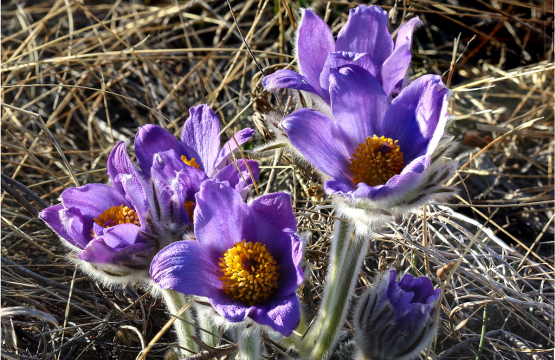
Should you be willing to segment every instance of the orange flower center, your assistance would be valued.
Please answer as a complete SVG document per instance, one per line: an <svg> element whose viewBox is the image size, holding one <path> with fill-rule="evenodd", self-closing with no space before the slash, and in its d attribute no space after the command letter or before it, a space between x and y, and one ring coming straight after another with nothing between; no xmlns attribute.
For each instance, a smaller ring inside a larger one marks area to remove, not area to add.
<svg viewBox="0 0 555 360"><path fill-rule="evenodd" d="M200 165L196 162L195 158L193 158L190 160L189 161L185 155L183 155L182 154L181 159L185 164L197 168L195 169L199 169Z"/></svg>
<svg viewBox="0 0 555 360"><path fill-rule="evenodd" d="M379 137L374 135L371 137L367 137L365 142L360 143L352 155L350 169L352 175L352 179L355 184L362 183L372 186L383 185L395 175L400 174L403 168L403 153L397 144L398 140L393 141L391 138Z"/></svg>
<svg viewBox="0 0 555 360"><path fill-rule="evenodd" d="M194 201L184 201L184 206L186 210L188 215L191 222L193 221L193 217L195 205Z"/></svg>
<svg viewBox="0 0 555 360"><path fill-rule="evenodd" d="M126 206L122 205L118 206L114 206L105 211L98 216L98 218L94 218L94 221L99 225L106 228L121 224L130 223L141 226L139 218L135 210ZM95 236L94 232L91 228L91 237Z"/></svg>
<svg viewBox="0 0 555 360"><path fill-rule="evenodd" d="M246 302L250 306L267 300L270 295L278 288L279 266L274 258L266 248L266 246L258 242L247 242L244 240L237 243L230 249L224 252L219 264L223 276L219 278L223 283L222 287L226 294L230 294L236 299Z"/></svg>

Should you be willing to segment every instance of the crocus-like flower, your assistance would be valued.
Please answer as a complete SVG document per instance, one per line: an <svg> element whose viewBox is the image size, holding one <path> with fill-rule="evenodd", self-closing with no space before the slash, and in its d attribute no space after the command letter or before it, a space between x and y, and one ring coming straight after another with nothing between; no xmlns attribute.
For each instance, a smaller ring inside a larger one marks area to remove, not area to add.
<svg viewBox="0 0 555 360"><path fill-rule="evenodd" d="M312 11L307 9L303 13L301 24L297 34L296 53L301 75L291 70L279 70L263 79L263 86L270 91L279 88L288 88L306 91L305 98L309 98L314 104L308 107L318 110L323 110L326 106L321 104L322 100L328 105L330 104L330 70L346 64L353 64L364 68L376 78L388 97L392 97L398 93L406 83L406 77L411 58L410 48L415 27L422 24L418 17L412 18L398 29L395 44L388 30L388 13L377 6L361 5L349 11L349 17L347 22L340 31L335 42L332 32L325 22Z"/></svg>
<svg viewBox="0 0 555 360"><path fill-rule="evenodd" d="M176 197L167 197L140 171L135 168L126 151L125 142L119 142L110 153L107 164L107 171L113 186L95 183L65 190L61 195L61 203L47 208L40 213L41 219L62 238L62 242L70 251L68 257L92 276L107 283L124 283L140 280L147 276L150 262L157 251L173 241L180 240L185 230L181 219L186 216L177 210L184 207L176 202ZM152 164L151 174L160 174L160 169L158 164Z"/></svg>
<svg viewBox="0 0 555 360"><path fill-rule="evenodd" d="M164 289L170 289L186 294L207 297L215 311L230 322L241 322L249 318L262 325L266 325L288 337L300 319L300 307L295 291L303 280L303 272L299 265L302 258L302 241L296 233L296 222L288 194L276 193L261 196L248 205L243 200L239 193L224 183L212 179L202 183L200 192L196 193L196 205L194 216L196 240L185 240L171 244L158 253L151 264L151 278Z"/></svg>
<svg viewBox="0 0 555 360"><path fill-rule="evenodd" d="M355 221L358 233L365 233L395 215L402 214L411 208L452 191L441 186L454 171L456 164L444 161L442 156L450 146L442 140L447 120L447 90L439 76L425 75L413 81L391 102L377 79L365 69L355 65L345 65L339 68L330 70L331 107L333 119L319 112L308 109L300 109L285 118L282 123L292 144L313 165L331 178L325 182L325 192L333 196L340 212Z"/></svg>
<svg viewBox="0 0 555 360"><path fill-rule="evenodd" d="M167 177L172 177L181 170L193 168L199 172L196 176L200 181L210 178L226 181L244 196L246 196L253 181L258 181L259 169L257 161L239 159L236 163L232 163L232 152L254 135L254 129L246 128L239 131L220 149L220 131L219 120L217 116L208 105L200 105L190 108L190 115L183 127L181 141L160 126L152 125L146 125L140 128L135 138L135 151L139 165L146 175L150 175L149 170L154 162L159 162ZM198 181L195 191L189 191L183 199L192 211L194 195L201 185ZM178 175L178 183L187 183L189 176L184 178Z"/></svg>
<svg viewBox="0 0 555 360"><path fill-rule="evenodd" d="M354 318L355 336L359 349L368 360L407 360L416 358L420 352L427 348L434 337L437 328L436 313L441 290L433 288L431 281L426 277L415 278L407 273L400 282L396 282L396 272L392 270L385 272L374 285L361 296Z"/></svg>

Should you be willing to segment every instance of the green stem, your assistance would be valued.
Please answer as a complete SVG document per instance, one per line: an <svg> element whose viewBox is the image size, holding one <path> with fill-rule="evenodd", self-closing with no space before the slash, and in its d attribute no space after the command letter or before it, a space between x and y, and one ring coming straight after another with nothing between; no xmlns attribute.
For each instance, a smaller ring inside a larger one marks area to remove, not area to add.
<svg viewBox="0 0 555 360"><path fill-rule="evenodd" d="M179 346L188 349L194 353L198 352L198 348L195 342L192 340L191 335L195 335L195 328L192 324L193 320L191 312L191 308L189 308L177 319L173 323L175 332L177 334ZM188 303L186 296L178 292L168 289L162 289L164 300L169 311L172 316L176 314L180 309ZM186 352L187 356L193 355L190 352Z"/></svg>
<svg viewBox="0 0 555 360"><path fill-rule="evenodd" d="M200 329L207 330L205 331L200 330L201 338L204 343L212 347L218 346L218 339L219 330L218 326L216 326L212 320L211 316L206 312L197 311L198 315Z"/></svg>
<svg viewBox="0 0 555 360"><path fill-rule="evenodd" d="M483 320L482 329L479 346L476 358L476 360L480 360L481 358L482 353L484 344L486 330L487 316L487 305L488 304L484 305Z"/></svg>
<svg viewBox="0 0 555 360"><path fill-rule="evenodd" d="M236 360L261 360L261 344L260 331L243 329L238 329L238 352Z"/></svg>
<svg viewBox="0 0 555 360"><path fill-rule="evenodd" d="M345 257L346 250L350 242L354 229L352 224L343 218L335 221L334 228L334 236L332 243L326 278L326 282L323 299L321 304L319 313L324 314L321 309L327 309L331 310L333 306L333 297L334 293L331 289L344 280L341 270ZM312 348L312 343L316 341L321 331L323 323L320 316L313 324L309 332L305 337L305 344L308 344L308 349Z"/></svg>
<svg viewBox="0 0 555 360"><path fill-rule="evenodd" d="M319 336L312 351L310 359L324 359L330 356L337 339L337 336L343 327L346 314L351 296L358 277L359 272L362 261L365 257L368 241L360 238L350 242L345 255L345 260L340 274L337 278L336 283L329 284L326 290L333 296L328 308L321 309L318 321L321 322Z"/></svg>

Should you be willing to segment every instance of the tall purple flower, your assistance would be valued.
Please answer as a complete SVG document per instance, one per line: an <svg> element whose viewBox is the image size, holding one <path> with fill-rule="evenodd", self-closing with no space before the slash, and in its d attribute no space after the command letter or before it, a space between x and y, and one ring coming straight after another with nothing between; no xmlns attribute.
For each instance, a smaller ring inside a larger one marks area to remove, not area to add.
<svg viewBox="0 0 555 360"><path fill-rule="evenodd" d="M415 278L407 273L400 282L396 282L396 273L394 269L385 272L373 286L361 296L354 318L355 332L355 338L360 350L368 360L407 360L416 358L420 352L428 347L435 335L437 326L436 313L441 290L433 288L431 281L426 277Z"/></svg>
<svg viewBox="0 0 555 360"><path fill-rule="evenodd" d="M297 34L296 55L301 73L299 74L291 70L280 70L275 73L265 77L262 84L269 90L280 88L288 88L302 90L321 98L326 104L330 105L330 70L346 64L353 64L364 68L376 78L387 96L391 97L398 93L406 83L406 77L411 58L410 51L414 29L422 23L418 17L413 18L401 26L398 31L395 44L388 30L388 13L377 6L361 5L349 11L349 17L347 22L340 31L335 42L332 32L326 23L311 10L307 9L303 13L302 21ZM318 103L318 98L310 97ZM323 106L314 106L315 110Z"/></svg>
<svg viewBox="0 0 555 360"><path fill-rule="evenodd" d="M40 213L40 217L62 238L64 245L70 249L69 258L94 277L110 283L122 283L139 280L148 274L150 262L157 251L168 244L181 238L185 230L180 212L171 210L180 208L175 197L166 197L143 172L137 170L127 154L124 141L114 147L108 159L107 170L113 186L95 183L65 190L61 195L61 203L47 208ZM159 173L158 165L154 164L150 170L153 174Z"/></svg>
<svg viewBox="0 0 555 360"><path fill-rule="evenodd" d="M138 163L147 176L151 175L149 170L157 161L164 174L163 178L173 178L178 172L177 181L173 187L178 187L190 180L190 175L184 176L178 175L183 169L192 172L196 171L196 191L190 190L182 200L190 204L194 199L194 194L200 189L200 182L208 178L212 178L227 182L245 197L253 181L258 181L259 169L257 161L239 159L235 164L232 160L232 152L254 135L254 129L246 128L239 131L220 149L220 131L219 120L217 116L208 105L199 105L189 109L190 115L186 121L182 130L181 141L160 126L152 125L147 125L140 128L135 139L135 151Z"/></svg>
<svg viewBox="0 0 555 360"><path fill-rule="evenodd" d="M345 65L330 71L330 89L332 118L313 110L301 109L284 118L282 124L291 142L310 163L331 178L325 182L325 192L333 195L343 214L355 220L359 232L365 232L394 215L402 214L409 209L452 191L441 186L455 170L455 163L446 162L442 157L450 146L442 139L447 121L447 90L437 75L422 76L411 83L391 102L376 77L361 67L354 65Z"/></svg>
<svg viewBox="0 0 555 360"><path fill-rule="evenodd" d="M244 203L239 193L228 186L215 180L209 180L202 183L200 192L196 194L196 206L194 216L196 241L187 240L174 243L161 250L151 264L151 278L164 289L170 289L186 294L207 297L216 312L230 322L241 322L249 318L260 324L269 326L287 336L292 332L300 318L300 307L295 291L303 280L303 272L299 265L302 258L302 241L296 234L296 222L288 194L278 193L261 196L248 205Z"/></svg>

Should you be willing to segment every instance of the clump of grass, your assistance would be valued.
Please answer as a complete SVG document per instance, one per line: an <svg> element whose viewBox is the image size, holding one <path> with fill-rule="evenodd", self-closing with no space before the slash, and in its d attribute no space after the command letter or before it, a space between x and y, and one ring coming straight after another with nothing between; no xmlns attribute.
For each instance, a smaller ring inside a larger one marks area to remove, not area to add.
<svg viewBox="0 0 555 360"><path fill-rule="evenodd" d="M298 23L298 8L311 6L336 30L344 24L351 2L233 1L236 24L225 1L87 3L55 0L34 3L14 1L2 5L2 309L2 357L20 359L45 359L104 358L133 359L155 337L148 358L164 358L172 338L167 333L156 338L168 320L161 302L139 288L109 289L91 281L68 263L56 237L37 218L37 212L51 203L68 187L107 181L105 168L108 154L116 142L132 139L137 128L148 123L158 124L178 135L191 106L208 102L220 116L227 136L248 125L261 130L247 149L265 143L269 135L259 119L271 111L287 111L296 105L284 96L273 97L262 90L259 66L267 73L293 65L291 40ZM419 0L401 3L383 2L396 26L416 14L425 22L416 37L412 74L441 73L453 92L450 110L454 117L449 130L461 144L457 153L461 168L451 183L461 190L453 204L433 204L389 225L372 240L358 285L362 292L377 272L390 266L434 277L456 269L446 286L440 316L441 325L431 353L435 358L550 359L554 351L553 306L553 220L554 216L553 183L553 63L550 30L553 24L552 7L541 1L476 0L441 3ZM291 192L300 230L310 238L306 256L311 275L300 291L305 305L315 314L321 296L334 215L314 172L286 153L255 155L262 166L259 188ZM281 354L284 350L268 338L264 340L270 354ZM219 355L226 356L232 340L222 336ZM352 335L348 323L344 345Z"/></svg>

